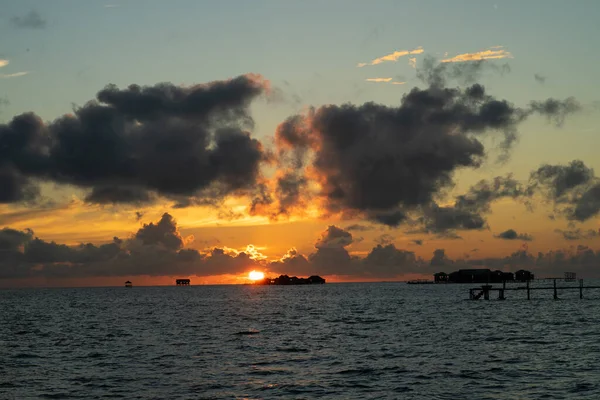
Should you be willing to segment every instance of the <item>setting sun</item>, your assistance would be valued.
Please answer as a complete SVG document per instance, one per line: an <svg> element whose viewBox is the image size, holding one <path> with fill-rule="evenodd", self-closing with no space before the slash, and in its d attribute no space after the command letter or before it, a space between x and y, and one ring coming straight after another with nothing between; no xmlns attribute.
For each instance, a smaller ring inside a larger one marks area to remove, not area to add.
<svg viewBox="0 0 600 400"><path fill-rule="evenodd" d="M254 271L254 270L249 273L249 279L255 281L264 279L264 273L259 271Z"/></svg>

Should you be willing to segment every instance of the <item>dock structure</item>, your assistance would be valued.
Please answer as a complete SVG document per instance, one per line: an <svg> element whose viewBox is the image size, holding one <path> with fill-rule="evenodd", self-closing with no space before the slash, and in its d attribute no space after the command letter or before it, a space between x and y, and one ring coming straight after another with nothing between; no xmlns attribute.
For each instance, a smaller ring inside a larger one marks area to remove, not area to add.
<svg viewBox="0 0 600 400"><path fill-rule="evenodd" d="M179 286L189 286L190 284L190 279L176 279L176 285Z"/></svg>
<svg viewBox="0 0 600 400"><path fill-rule="evenodd" d="M579 286L558 286L556 281L561 278L552 278L553 284L552 286L548 286L532 287L529 280L526 282L526 286L513 287L509 288L506 287L506 282L503 282L502 287L494 287L491 285L482 285L481 287L469 289L469 299L473 300L477 300L482 298L489 301L491 292L498 292L498 300L505 300L506 296L505 295L506 291L526 291L527 295L527 300L531 300L531 291L541 291L545 290L549 291L553 291L553 299L558 301L558 290L579 290L579 298L583 300L583 289L600 289L600 286L584 286L583 279L579 279ZM565 281L571 281L566 279L565 279Z"/></svg>

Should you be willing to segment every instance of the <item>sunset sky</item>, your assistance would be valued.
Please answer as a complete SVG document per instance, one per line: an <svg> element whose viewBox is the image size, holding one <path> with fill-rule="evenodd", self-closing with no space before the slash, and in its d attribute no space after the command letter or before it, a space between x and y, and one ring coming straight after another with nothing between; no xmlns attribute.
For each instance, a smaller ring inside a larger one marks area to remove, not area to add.
<svg viewBox="0 0 600 400"><path fill-rule="evenodd" d="M172 284L175 277L191 277L193 283L246 283L249 270L262 270L268 275L321 275L332 281L405 280L472 266L513 271L524 267L543 277L574 270L582 277L600 277L600 179L593 171L600 171L600 99L597 82L600 3L594 0L568 1L280 1L110 0L0 1L0 229L0 287L121 285L128 278L137 285Z"/></svg>

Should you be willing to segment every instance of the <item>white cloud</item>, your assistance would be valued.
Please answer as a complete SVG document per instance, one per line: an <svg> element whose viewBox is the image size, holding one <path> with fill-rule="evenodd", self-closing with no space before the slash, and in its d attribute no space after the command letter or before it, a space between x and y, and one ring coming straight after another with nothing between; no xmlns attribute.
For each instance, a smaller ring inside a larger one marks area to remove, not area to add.
<svg viewBox="0 0 600 400"><path fill-rule="evenodd" d="M18 72L10 74L0 74L0 78L12 78L24 76L30 73L28 72L30 71L20 71L22 72Z"/></svg>
<svg viewBox="0 0 600 400"><path fill-rule="evenodd" d="M409 60L409 64L412 68L416 69L416 57L414 57L407 59Z"/></svg>

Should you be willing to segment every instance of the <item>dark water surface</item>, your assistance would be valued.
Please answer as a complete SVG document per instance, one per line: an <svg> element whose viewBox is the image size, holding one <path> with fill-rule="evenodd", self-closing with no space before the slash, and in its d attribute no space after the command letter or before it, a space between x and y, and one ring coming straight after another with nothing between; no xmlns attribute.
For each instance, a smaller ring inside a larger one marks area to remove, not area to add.
<svg viewBox="0 0 600 400"><path fill-rule="evenodd" d="M468 285L408 285L401 283L333 284L306 286L218 286L0 290L0 399L56 398L195 399L331 398L355 399L600 399L600 291L591 292L586 300L578 300L578 292L561 293L562 300L553 302L551 292L535 292L531 301L525 300L525 294L509 292L507 301L468 301Z"/></svg>

